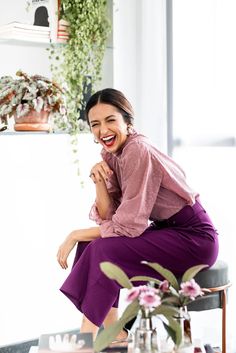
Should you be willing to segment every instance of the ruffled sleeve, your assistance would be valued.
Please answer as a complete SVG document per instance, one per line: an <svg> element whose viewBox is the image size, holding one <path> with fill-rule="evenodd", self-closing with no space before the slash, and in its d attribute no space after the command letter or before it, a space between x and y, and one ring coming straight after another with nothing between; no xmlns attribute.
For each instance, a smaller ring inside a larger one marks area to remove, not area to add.
<svg viewBox="0 0 236 353"><path fill-rule="evenodd" d="M96 222L97 225L101 225L102 221L102 219L99 214L97 209L96 202L97 201L95 201L90 210L89 215L89 219L95 222Z"/></svg>

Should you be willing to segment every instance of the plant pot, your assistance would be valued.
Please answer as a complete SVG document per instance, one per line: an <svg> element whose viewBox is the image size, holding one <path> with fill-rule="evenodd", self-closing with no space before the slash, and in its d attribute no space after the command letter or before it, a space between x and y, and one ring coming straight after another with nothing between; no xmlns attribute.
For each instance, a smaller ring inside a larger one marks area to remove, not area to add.
<svg viewBox="0 0 236 353"><path fill-rule="evenodd" d="M49 112L47 111L43 111L43 110L39 112L32 110L27 115L20 117L18 117L14 116L15 121L14 128L15 131L49 131L50 129L50 124L48 123L49 117Z"/></svg>

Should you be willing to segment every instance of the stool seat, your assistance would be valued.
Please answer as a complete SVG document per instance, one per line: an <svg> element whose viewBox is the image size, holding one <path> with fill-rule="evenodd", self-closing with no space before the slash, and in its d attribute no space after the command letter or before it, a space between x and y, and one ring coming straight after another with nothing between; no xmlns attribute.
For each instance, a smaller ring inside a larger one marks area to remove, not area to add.
<svg viewBox="0 0 236 353"><path fill-rule="evenodd" d="M222 353L226 353L226 309L227 295L227 291L231 284L228 278L228 267L227 263L219 259L212 267L202 271L197 274L194 278L201 288L206 288L211 291L200 297L196 298L196 300L190 303L187 307L189 311L201 311L219 308L223 309L222 310Z"/></svg>
<svg viewBox="0 0 236 353"><path fill-rule="evenodd" d="M228 267L227 263L221 260L218 260L213 266L207 269L201 271L194 277L197 283L202 287L207 288L218 287L226 284L229 282L228 275Z"/></svg>
<svg viewBox="0 0 236 353"><path fill-rule="evenodd" d="M210 293L208 293L203 296L198 298L187 306L189 311L200 311L213 309L218 308L222 308L222 300L221 296L222 294L220 288L229 285L228 272L228 267L227 263L219 259L211 268L204 270L200 272L194 277L195 281L199 284L201 288L209 288L214 290Z"/></svg>

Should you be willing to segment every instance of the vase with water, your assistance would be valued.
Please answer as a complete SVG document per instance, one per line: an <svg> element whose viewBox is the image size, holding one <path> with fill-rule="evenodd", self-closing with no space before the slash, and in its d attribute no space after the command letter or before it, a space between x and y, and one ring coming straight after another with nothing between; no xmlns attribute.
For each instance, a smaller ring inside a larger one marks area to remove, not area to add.
<svg viewBox="0 0 236 353"><path fill-rule="evenodd" d="M146 317L142 315L141 315L140 319L139 324L135 331L134 336L133 352L136 353L156 353L160 352L159 347L159 342L156 328L153 328L153 326L152 317Z"/></svg>

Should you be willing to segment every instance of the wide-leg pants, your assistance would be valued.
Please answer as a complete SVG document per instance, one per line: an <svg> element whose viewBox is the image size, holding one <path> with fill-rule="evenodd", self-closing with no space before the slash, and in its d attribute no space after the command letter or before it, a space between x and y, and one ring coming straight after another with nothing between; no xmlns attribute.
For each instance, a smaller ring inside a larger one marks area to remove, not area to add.
<svg viewBox="0 0 236 353"><path fill-rule="evenodd" d="M182 275L189 267L201 264L206 264L211 267L216 261L218 253L218 237L217 232L211 220L205 210L198 201L192 206L186 206L180 211L160 225L151 224L140 236L132 238L124 236L105 238L99 238L90 242L79 242L77 248L73 266L71 272L60 289L85 316L97 326L101 326L111 307L117 307L118 303L120 287L118 283L106 277L100 269L100 263L104 261L109 261L121 267L130 278L137 275L146 275L161 279L160 275L148 266L141 263L141 261L156 262L169 269L177 276Z"/></svg>

